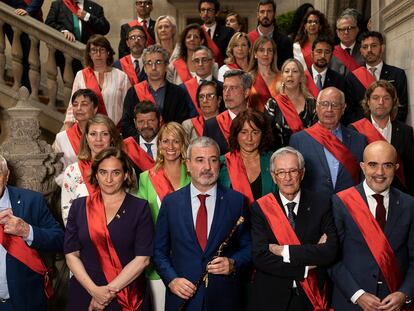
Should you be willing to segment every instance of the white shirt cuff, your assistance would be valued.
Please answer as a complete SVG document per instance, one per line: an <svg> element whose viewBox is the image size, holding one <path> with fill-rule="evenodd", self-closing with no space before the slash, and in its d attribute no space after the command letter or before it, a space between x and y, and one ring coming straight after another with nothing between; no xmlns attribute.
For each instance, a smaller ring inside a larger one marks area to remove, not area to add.
<svg viewBox="0 0 414 311"><path fill-rule="evenodd" d="M32 244L34 236L32 235L34 235L32 226L30 224L29 227L29 233L28 237L23 240L30 246Z"/></svg>
<svg viewBox="0 0 414 311"><path fill-rule="evenodd" d="M87 12L83 20L86 22L89 21L90 17L90 13Z"/></svg>
<svg viewBox="0 0 414 311"><path fill-rule="evenodd" d="M306 279L308 275L309 270L309 266L305 266L304 278Z"/></svg>
<svg viewBox="0 0 414 311"><path fill-rule="evenodd" d="M350 300L351 300L353 304L357 304L357 300L366 292L362 289L360 289L354 293L351 297Z"/></svg>
<svg viewBox="0 0 414 311"><path fill-rule="evenodd" d="M290 257L289 246L284 244L283 249L281 254L283 258L283 262L286 263L290 263Z"/></svg>

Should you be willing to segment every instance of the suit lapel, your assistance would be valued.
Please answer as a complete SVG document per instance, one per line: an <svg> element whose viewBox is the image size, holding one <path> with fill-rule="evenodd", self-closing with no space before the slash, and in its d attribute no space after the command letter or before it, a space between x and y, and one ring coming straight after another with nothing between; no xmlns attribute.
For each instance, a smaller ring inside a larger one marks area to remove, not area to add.
<svg viewBox="0 0 414 311"><path fill-rule="evenodd" d="M186 234L190 237L191 237L193 242L197 245L200 250L200 252L202 251L197 239L194 223L192 212L191 195L190 189L190 185L187 185L185 189L186 190L182 192L182 200L183 204L181 205L183 208L183 217L185 228Z"/></svg>
<svg viewBox="0 0 414 311"><path fill-rule="evenodd" d="M321 167L325 172L328 175L326 176L331 176L329 168L325 154L323 145L319 144L316 140L311 137L310 137L314 150L314 154L317 156L320 161Z"/></svg>
<svg viewBox="0 0 414 311"><path fill-rule="evenodd" d="M349 131L344 126L340 125L342 133L342 142L348 149L351 153L351 135ZM337 182L344 170L344 166L339 162L339 167L338 169Z"/></svg>
<svg viewBox="0 0 414 311"><path fill-rule="evenodd" d="M402 138L404 137L401 135L400 128L396 122L392 122L392 126L391 141L392 145L396 147L397 150L399 150L403 144Z"/></svg>
<svg viewBox="0 0 414 311"><path fill-rule="evenodd" d="M403 209L400 203L400 197L399 193L392 188L390 188L389 201L388 213L385 228L385 233L388 239L391 235L392 231L398 226L398 220L400 217L401 212L402 214Z"/></svg>
<svg viewBox="0 0 414 311"><path fill-rule="evenodd" d="M217 193L213 219L208 238L206 247L204 251L208 252L211 247L215 247L217 243L216 242L216 238L218 234L218 232L222 230L223 229L222 224L223 220L225 219L226 209L226 208L223 203L224 201L224 193L220 186L217 186Z"/></svg>
<svg viewBox="0 0 414 311"><path fill-rule="evenodd" d="M24 204L24 203L19 193L18 193L11 187L7 187L9 194L12 210L14 215L20 217L22 216L22 212Z"/></svg>
<svg viewBox="0 0 414 311"><path fill-rule="evenodd" d="M299 240L302 242L304 236L305 238L306 236L307 230L309 226L307 224L311 211L311 206L309 198L306 195L304 191L301 192L301 193L299 205L295 223L295 232Z"/></svg>

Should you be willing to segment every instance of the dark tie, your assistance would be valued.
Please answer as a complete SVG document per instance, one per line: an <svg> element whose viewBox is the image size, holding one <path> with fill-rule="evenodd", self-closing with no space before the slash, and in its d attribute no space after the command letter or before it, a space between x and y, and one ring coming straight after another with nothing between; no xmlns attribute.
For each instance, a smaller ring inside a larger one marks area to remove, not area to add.
<svg viewBox="0 0 414 311"><path fill-rule="evenodd" d="M375 79L376 81L376 77L375 73L377 69L376 67L373 67L369 68L369 70L372 75Z"/></svg>
<svg viewBox="0 0 414 311"><path fill-rule="evenodd" d="M350 56L351 54L351 48L345 48L345 50Z"/></svg>
<svg viewBox="0 0 414 311"><path fill-rule="evenodd" d="M319 74L317 76L317 81L316 85L320 91L321 89L322 91L322 76L323 75Z"/></svg>
<svg viewBox="0 0 414 311"><path fill-rule="evenodd" d="M207 31L209 37L211 38L211 30L210 27Z"/></svg>
<svg viewBox="0 0 414 311"><path fill-rule="evenodd" d="M374 194L373 196L377 202L376 210L375 213L375 217L378 223L382 230L384 230L386 221L386 212L383 201L384 198L383 195L379 194Z"/></svg>
<svg viewBox="0 0 414 311"><path fill-rule="evenodd" d="M144 143L144 145L145 145L147 149L146 153L153 159L154 159L152 149L151 150L152 143Z"/></svg>
<svg viewBox="0 0 414 311"><path fill-rule="evenodd" d="M293 229L294 231L295 229L295 220L296 216L294 212L294 210L296 203L294 202L290 202L286 204L286 205L288 209L288 215L287 217L290 224Z"/></svg>
<svg viewBox="0 0 414 311"><path fill-rule="evenodd" d="M136 76L139 77L140 69L139 62L138 60L134 60L134 65Z"/></svg>
<svg viewBox="0 0 414 311"><path fill-rule="evenodd" d="M200 206L197 213L196 222L196 233L199 244L203 251L204 251L205 248L207 243L207 211L205 202L208 195L199 194L198 197L200 201Z"/></svg>
<svg viewBox="0 0 414 311"><path fill-rule="evenodd" d="M143 20L142 22L143 26L143 27L146 31L148 27L147 26L147 20Z"/></svg>

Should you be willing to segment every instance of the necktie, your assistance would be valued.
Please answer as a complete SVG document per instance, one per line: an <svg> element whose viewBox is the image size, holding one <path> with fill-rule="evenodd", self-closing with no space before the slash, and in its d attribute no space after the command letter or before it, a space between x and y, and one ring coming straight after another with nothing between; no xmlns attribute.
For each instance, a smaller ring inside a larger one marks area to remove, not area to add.
<svg viewBox="0 0 414 311"><path fill-rule="evenodd" d="M207 31L208 34L211 39L211 31L210 27Z"/></svg>
<svg viewBox="0 0 414 311"><path fill-rule="evenodd" d="M145 147L146 145L147 150L148 151L146 151L149 156L153 159L154 158L153 155L152 148L151 150L152 143L144 143Z"/></svg>
<svg viewBox="0 0 414 311"><path fill-rule="evenodd" d="M287 217L290 224L293 229L295 229L295 220L296 216L294 212L294 210L296 203L294 202L290 202L286 204L286 205L288 209L288 215Z"/></svg>
<svg viewBox="0 0 414 311"><path fill-rule="evenodd" d="M376 210L375 213L375 217L378 223L382 230L384 230L385 225L386 221L386 212L383 201L384 198L383 195L379 194L374 194L373 196L377 202Z"/></svg>
<svg viewBox="0 0 414 311"><path fill-rule="evenodd" d="M375 79L376 80L377 80L376 77L375 73L377 69L376 67L372 67L370 68L369 69L369 70L372 75Z"/></svg>
<svg viewBox="0 0 414 311"><path fill-rule="evenodd" d="M147 26L147 20L143 20L142 22L143 26L143 27L146 31L148 27Z"/></svg>
<svg viewBox="0 0 414 311"><path fill-rule="evenodd" d="M140 69L139 62L138 60L134 60L134 65L136 76L139 77Z"/></svg>
<svg viewBox="0 0 414 311"><path fill-rule="evenodd" d="M206 198L210 195L200 194L199 193L198 198L200 201L200 206L197 213L196 222L196 233L199 244L203 251L204 251L205 248L207 243L207 211L205 202Z"/></svg>
<svg viewBox="0 0 414 311"><path fill-rule="evenodd" d="M351 48L345 48L345 50L350 56L351 54Z"/></svg>
<svg viewBox="0 0 414 311"><path fill-rule="evenodd" d="M80 41L81 39L81 31L79 22L80 22L78 17L74 14L72 14L73 19L74 33L76 40Z"/></svg>
<svg viewBox="0 0 414 311"><path fill-rule="evenodd" d="M322 78L321 74L317 74L317 81L316 85L320 91L321 89L322 91Z"/></svg>

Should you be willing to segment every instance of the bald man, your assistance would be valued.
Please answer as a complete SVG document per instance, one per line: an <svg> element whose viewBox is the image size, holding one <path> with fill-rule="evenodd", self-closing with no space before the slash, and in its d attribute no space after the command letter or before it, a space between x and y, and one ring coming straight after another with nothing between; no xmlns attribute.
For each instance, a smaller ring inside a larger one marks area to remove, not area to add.
<svg viewBox="0 0 414 311"><path fill-rule="evenodd" d="M368 145L364 150L363 159L360 165L365 176L365 182L340 192L333 196L333 210L342 256L330 271L334 283L333 306L335 310L398 310L410 303L414 293L414 198L390 186L398 167L396 149L386 141L377 141Z"/></svg>

